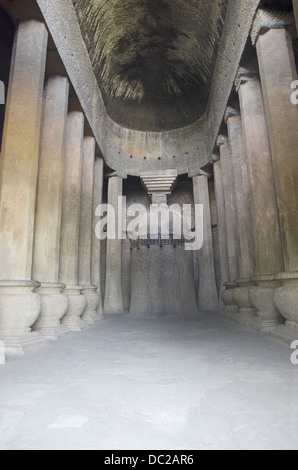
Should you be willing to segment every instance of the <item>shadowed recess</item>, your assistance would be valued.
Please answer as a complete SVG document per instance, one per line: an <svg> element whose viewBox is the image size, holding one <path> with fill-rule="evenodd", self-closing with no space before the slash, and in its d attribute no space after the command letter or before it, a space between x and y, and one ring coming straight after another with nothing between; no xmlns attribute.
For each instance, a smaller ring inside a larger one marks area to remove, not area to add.
<svg viewBox="0 0 298 470"><path fill-rule="evenodd" d="M227 0L73 0L83 36L93 65L108 113L113 120L124 127L146 131L164 131L186 126L201 118L205 113L227 6Z"/></svg>

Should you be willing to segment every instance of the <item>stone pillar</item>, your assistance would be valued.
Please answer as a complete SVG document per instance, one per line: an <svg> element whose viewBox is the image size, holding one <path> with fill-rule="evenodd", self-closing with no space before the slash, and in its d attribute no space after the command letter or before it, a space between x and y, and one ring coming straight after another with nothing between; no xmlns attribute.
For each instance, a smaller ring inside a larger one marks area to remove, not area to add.
<svg viewBox="0 0 298 470"><path fill-rule="evenodd" d="M94 137L85 137L83 149L84 155L83 161L82 178L81 201L80 231L79 254L79 284L84 286L83 293L86 299L87 303L82 319L90 324L94 324L97 318L97 310L99 303L98 286L91 285L92 243L93 233L92 235L93 207L94 173L95 154L96 144Z"/></svg>
<svg viewBox="0 0 298 470"><path fill-rule="evenodd" d="M69 305L66 313L62 321L67 327L74 331L80 331L87 325L81 318L86 306L86 299L81 293L83 286L79 286L79 240L81 197L82 164L83 154L84 115L80 112L70 112L67 119L66 138L66 144L64 158L63 202L62 207L61 244L60 258L59 281L66 285L65 293L68 297Z"/></svg>
<svg viewBox="0 0 298 470"><path fill-rule="evenodd" d="M199 307L200 311L218 311L218 296L216 284L213 246L212 233L209 195L208 180L209 175L203 172L199 175L194 177L193 178L194 204L202 204L204 207L204 236L203 245L199 252Z"/></svg>
<svg viewBox="0 0 298 470"><path fill-rule="evenodd" d="M256 286L249 289L249 295L251 302L257 310L257 316L248 321L250 326L266 331L275 327L281 320L273 301L273 296L276 285L274 278L275 274L280 271L283 265L282 258L279 221L273 175L271 156L260 82L257 73L240 68L236 81L236 87L239 93L242 122L246 149L248 172L251 191L251 210L255 257L255 264L253 280Z"/></svg>
<svg viewBox="0 0 298 470"><path fill-rule="evenodd" d="M297 324L293 331L293 338L297 340L298 328L298 182L298 160L297 156L298 142L298 118L297 107L291 103L291 83L297 80L297 71L295 62L291 32L293 32L295 23L293 14L286 14L264 10L259 10L253 27L252 38L254 44L256 45L267 121L272 154L274 177L279 211L284 265L284 273L277 275L276 279L282 283L282 287L278 289L274 297L275 303L281 313L290 322L286 325L291 328L296 321Z"/></svg>
<svg viewBox="0 0 298 470"><path fill-rule="evenodd" d="M121 219L122 213L120 216L118 204L119 202L119 197L122 197L123 191L123 178L116 175L109 177L108 198L108 204L114 208L114 211L108 211L108 223L115 216L115 231L116 239L107 239L106 270L106 282L104 308L104 312L107 314L124 314L122 290L122 275L121 271L122 265L121 261L122 249L122 241L120 238L118 232L122 229L118 226L119 215Z"/></svg>
<svg viewBox="0 0 298 470"><path fill-rule="evenodd" d="M215 188L215 193L217 212L218 237L219 241L220 270L220 301L222 295L224 291L224 284L229 281L229 269L227 249L227 229L226 224L225 205L222 173L220 161L218 155L213 155L213 168ZM232 302L233 307L236 307L233 300ZM225 302L222 306L227 304Z"/></svg>
<svg viewBox="0 0 298 470"><path fill-rule="evenodd" d="M96 158L94 165L94 182L93 205L92 234L93 239L92 242L92 284L98 287L97 293L99 297L99 302L97 310L97 317L98 321L102 320L104 319L102 302L101 285L101 241L97 238L96 233L96 227L97 221L95 216L95 212L97 207L102 204L103 188L104 162L102 158Z"/></svg>
<svg viewBox="0 0 298 470"><path fill-rule="evenodd" d="M38 320L34 326L34 330L51 339L57 339L62 334L68 331L66 327L61 325L60 321L66 312L68 304L68 297L60 292L65 288L65 284L59 284L59 261L63 180L63 163L65 134L68 104L69 84L67 78L57 76L48 78L44 93L44 103L41 138L37 197L33 264L33 278L41 282L41 286L37 291L41 298L41 313Z"/></svg>
<svg viewBox="0 0 298 470"><path fill-rule="evenodd" d="M246 154L243 136L242 124L239 110L234 108L228 107L225 114L225 119L227 124L232 160L232 166L235 185L235 198L238 223L240 250L240 279L236 281L240 288L234 290L234 300L239 308L239 314L235 318L241 322L248 316L255 315L255 310L249 298L249 288L252 284L250 280L253 274L254 266L254 248L253 244L251 219L250 202L251 197L247 171Z"/></svg>
<svg viewBox="0 0 298 470"><path fill-rule="evenodd" d="M235 281L239 279L239 239L237 215L235 200L235 187L232 163L232 158L228 138L224 135L220 135L216 141L220 151L220 162L222 174L223 188L225 208L227 243L227 249L229 273L229 279L223 286L227 288L222 295L222 299L226 307L224 310L224 314L229 317L238 312L238 307L233 298L234 290L239 287Z"/></svg>
<svg viewBox="0 0 298 470"><path fill-rule="evenodd" d="M228 250L228 254L230 281L234 282L237 279L239 279L239 241L238 224L236 207L235 196L235 185L233 172L231 151L227 136L221 135L217 139L217 144L220 150L220 159L223 178L223 185L225 204Z"/></svg>
<svg viewBox="0 0 298 470"><path fill-rule="evenodd" d="M286 272L298 272L298 162L297 158L298 138L298 118L297 107L292 104L290 99L292 82L297 80L297 73L291 36L286 27L295 24L292 15L276 14L260 10L255 21L252 38L257 48L263 94L271 147L275 182L281 227L283 254Z"/></svg>
<svg viewBox="0 0 298 470"><path fill-rule="evenodd" d="M4 342L8 352L23 354L24 348L46 340L36 333L29 334L40 313L40 297L32 291L40 285L32 279L32 271L35 209L41 120L43 91L48 34L44 24L36 21L28 21L19 24L15 36L7 101L0 167L0 221L0 339Z"/></svg>

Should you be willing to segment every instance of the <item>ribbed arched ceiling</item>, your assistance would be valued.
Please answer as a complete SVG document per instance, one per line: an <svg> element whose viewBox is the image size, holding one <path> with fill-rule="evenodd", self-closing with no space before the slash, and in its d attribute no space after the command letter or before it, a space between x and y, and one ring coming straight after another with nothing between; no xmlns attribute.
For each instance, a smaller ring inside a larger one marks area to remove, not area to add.
<svg viewBox="0 0 298 470"><path fill-rule="evenodd" d="M109 116L117 123L127 128L145 131L164 131L184 127L201 118L206 110L211 83L226 12L228 0L73 0L83 36L87 47Z"/></svg>

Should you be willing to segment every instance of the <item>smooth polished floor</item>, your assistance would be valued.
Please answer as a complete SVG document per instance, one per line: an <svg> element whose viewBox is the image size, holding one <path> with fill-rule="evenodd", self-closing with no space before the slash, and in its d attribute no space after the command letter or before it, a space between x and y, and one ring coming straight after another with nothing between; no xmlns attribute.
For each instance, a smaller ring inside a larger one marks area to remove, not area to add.
<svg viewBox="0 0 298 470"><path fill-rule="evenodd" d="M105 449L109 450L146 449L298 449L298 366L293 366L290 360L292 352L288 346L256 332L247 331L217 315L203 315L194 320L165 319L153 320L134 320L123 317L110 318L94 327L79 334L75 333L20 358L10 359L5 366L0 366L0 449Z"/></svg>

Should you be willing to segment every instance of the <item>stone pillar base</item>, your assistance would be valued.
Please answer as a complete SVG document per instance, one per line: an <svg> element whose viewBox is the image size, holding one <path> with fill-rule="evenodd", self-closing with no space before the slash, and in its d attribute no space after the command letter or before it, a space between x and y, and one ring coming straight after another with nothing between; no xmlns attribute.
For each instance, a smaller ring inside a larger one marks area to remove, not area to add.
<svg viewBox="0 0 298 470"><path fill-rule="evenodd" d="M97 292L97 287L93 286L84 286L83 289L82 293L84 296L86 300L86 307L84 312L82 316L82 320L91 325L95 324L98 320L98 316L97 309L99 305L100 296Z"/></svg>
<svg viewBox="0 0 298 470"><path fill-rule="evenodd" d="M264 332L270 332L278 326L284 323L284 320L276 308L274 301L274 295L276 290L280 284L275 280L274 276L260 276L252 280L256 285L249 288L249 297L251 302L256 309L256 316L245 323L245 326Z"/></svg>
<svg viewBox="0 0 298 470"><path fill-rule="evenodd" d="M260 318L256 316L256 317L248 319L243 325L247 328L251 328L251 329L265 333L269 333L276 329L277 325L281 325L283 323L282 322L279 316L275 319L268 320Z"/></svg>
<svg viewBox="0 0 298 470"><path fill-rule="evenodd" d="M5 344L5 353L7 357L12 357L17 356L15 357L23 356L26 352L34 350L46 345L48 342L47 338L43 337L38 332L32 332L26 335L15 337L17 336L9 336L1 337L1 341Z"/></svg>
<svg viewBox="0 0 298 470"><path fill-rule="evenodd" d="M7 355L23 355L26 350L41 346L47 343L47 340L38 334L31 332L31 327L36 321L40 313L41 305L39 295L32 291L40 286L39 282L31 281L0 281L0 341L4 342L5 350Z"/></svg>
<svg viewBox="0 0 298 470"><path fill-rule="evenodd" d="M35 291L40 295L41 303L41 313L37 321L33 326L33 330L53 341L57 340L62 336L70 332L66 325L62 325L60 321L66 313L68 306L68 299L67 295L61 293L67 287L63 284L47 283L42 283L40 287Z"/></svg>
<svg viewBox="0 0 298 470"><path fill-rule="evenodd" d="M275 290L274 301L278 310L287 321L286 321L285 325L277 327L272 333L273 336L289 343L298 340L298 272L293 272L289 273L282 273L276 276L276 280L280 282L282 286Z"/></svg>
<svg viewBox="0 0 298 470"><path fill-rule="evenodd" d="M284 326L282 325L275 329L270 333L271 335L272 336L287 343L287 344L291 345L293 341L297 341L298 339L298 324L295 322L291 322L287 321Z"/></svg>
<svg viewBox="0 0 298 470"><path fill-rule="evenodd" d="M230 283L223 283L226 288L222 293L221 297L225 307L222 313L224 316L230 319L233 319L233 316L238 313L239 309L233 298L234 290L238 289L238 287L236 283L228 282Z"/></svg>
<svg viewBox="0 0 298 470"><path fill-rule="evenodd" d="M239 288L233 290L233 299L235 303L239 309L238 313L232 315L232 319L239 322L243 326L250 320L256 316L256 311L250 300L249 295L249 289L254 285L250 280L246 279L241 280L237 281Z"/></svg>
<svg viewBox="0 0 298 470"><path fill-rule="evenodd" d="M124 309L120 304L119 306L107 305L107 303L105 303L104 308L104 314L105 316L112 315L124 315Z"/></svg>
<svg viewBox="0 0 298 470"><path fill-rule="evenodd" d="M86 307L87 302L85 296L81 294L83 287L81 286L66 286L64 292L68 297L68 307L66 313L61 322L64 326L65 325L72 331L80 332L81 331L88 328L88 324L80 318L81 317Z"/></svg>
<svg viewBox="0 0 298 470"><path fill-rule="evenodd" d="M276 290L274 296L274 301L277 308L284 318L290 322L298 323L298 272L294 272L290 273L283 273L276 276L276 280L281 283L281 287Z"/></svg>

